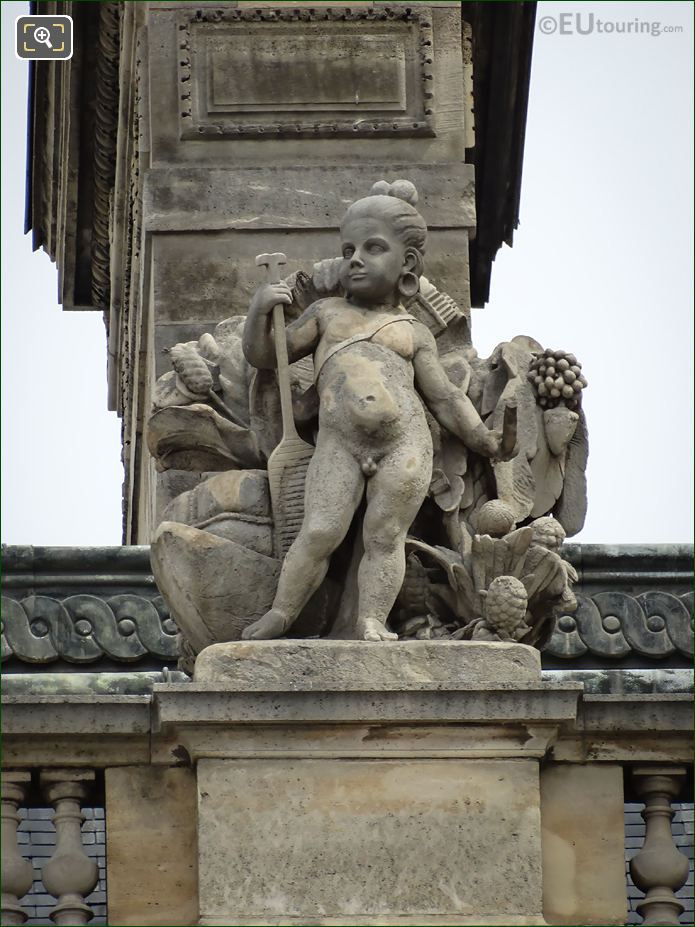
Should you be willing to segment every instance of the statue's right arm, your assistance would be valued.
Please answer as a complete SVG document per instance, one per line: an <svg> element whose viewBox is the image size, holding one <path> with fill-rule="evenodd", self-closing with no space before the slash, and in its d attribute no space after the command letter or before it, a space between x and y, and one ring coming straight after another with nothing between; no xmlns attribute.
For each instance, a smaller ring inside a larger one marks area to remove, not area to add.
<svg viewBox="0 0 695 927"><path fill-rule="evenodd" d="M244 355L251 365L261 369L274 369L277 365L273 335L272 316L272 308L279 303L288 304L292 301L289 289L285 284L274 284L261 287L254 296L244 327L242 343ZM301 316L286 328L288 355L290 364L311 353L317 345L320 336L319 325L319 314L322 300L318 300L308 307Z"/></svg>
<svg viewBox="0 0 695 927"><path fill-rule="evenodd" d="M272 309L278 303L289 305L292 301L291 289L283 282L261 286L253 296L244 327L242 342L243 353L250 364L258 369L273 369L277 366L274 347L272 327Z"/></svg>

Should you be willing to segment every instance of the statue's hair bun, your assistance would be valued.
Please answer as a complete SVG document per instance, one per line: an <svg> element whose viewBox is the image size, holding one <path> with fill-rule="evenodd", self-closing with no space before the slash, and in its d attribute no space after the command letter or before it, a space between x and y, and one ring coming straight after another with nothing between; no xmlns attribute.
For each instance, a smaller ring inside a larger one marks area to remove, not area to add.
<svg viewBox="0 0 695 927"><path fill-rule="evenodd" d="M403 179L398 179L392 183L382 180L376 182L371 188L370 195L384 195L396 197L408 203L414 207L417 203L419 198L415 185L410 181Z"/></svg>

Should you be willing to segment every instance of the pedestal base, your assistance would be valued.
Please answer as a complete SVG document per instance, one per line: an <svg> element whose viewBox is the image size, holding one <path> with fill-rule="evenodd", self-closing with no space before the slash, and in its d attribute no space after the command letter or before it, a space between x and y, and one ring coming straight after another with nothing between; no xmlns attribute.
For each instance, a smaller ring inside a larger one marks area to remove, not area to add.
<svg viewBox="0 0 695 927"><path fill-rule="evenodd" d="M559 689L541 684L539 654L523 646L452 642L368 643L325 641L218 644L201 654L192 685L155 687L161 731L186 748L197 765L200 924L463 925L543 924L539 762L563 722L575 717L578 687Z"/></svg>

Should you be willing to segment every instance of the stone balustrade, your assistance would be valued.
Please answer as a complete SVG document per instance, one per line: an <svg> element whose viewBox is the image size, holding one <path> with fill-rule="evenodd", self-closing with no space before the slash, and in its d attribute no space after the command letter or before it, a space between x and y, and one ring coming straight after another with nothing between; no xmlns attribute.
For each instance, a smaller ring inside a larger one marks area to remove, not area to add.
<svg viewBox="0 0 695 927"><path fill-rule="evenodd" d="M680 795L686 774L685 766L646 766L632 768L633 784L637 795L643 799L645 806L642 813L646 826L646 833L643 848L630 861L630 874L635 885L647 895L637 906L637 910L643 917L645 926L678 924L685 905L673 894L685 884L689 871L688 859L677 849L672 836L671 823L674 813L672 804Z"/></svg>
<svg viewBox="0 0 695 927"><path fill-rule="evenodd" d="M83 845L81 827L85 818L81 810L92 794L95 774L92 769L42 769L38 778L41 794L54 809L53 821L56 833L55 850L43 867L42 878L46 892L58 900L49 917L57 925L84 925L92 919L93 913L84 900L96 886L99 874L97 865L87 854ZM27 770L4 770L2 776L2 901L0 916L2 925L23 925L29 916L20 903L33 884L32 864L22 856L17 838L17 826L20 820L18 809L26 804L32 793L32 773Z"/></svg>
<svg viewBox="0 0 695 927"><path fill-rule="evenodd" d="M11 927L24 924L27 918L18 901L31 887L33 879L31 864L23 858L20 852L17 839L17 826L20 820L18 813L18 809L25 799L31 780L31 774L26 771L9 770L3 771L2 780L2 888L1 915L2 923Z"/></svg>

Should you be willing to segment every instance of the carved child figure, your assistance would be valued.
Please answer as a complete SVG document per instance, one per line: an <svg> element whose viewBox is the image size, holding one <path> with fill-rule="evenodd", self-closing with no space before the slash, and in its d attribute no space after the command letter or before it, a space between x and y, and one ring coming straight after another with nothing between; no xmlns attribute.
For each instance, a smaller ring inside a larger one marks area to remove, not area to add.
<svg viewBox="0 0 695 927"><path fill-rule="evenodd" d="M487 457L510 457L515 443L515 420L505 434L487 430L469 399L449 381L439 361L435 339L425 326L404 312L400 299L416 294L422 272L427 228L415 205L418 195L411 182L400 180L390 184L380 180L368 196L350 205L341 225L343 264L340 280L347 296L318 299L285 329L290 363L313 353L317 391L320 399L318 439L306 478L305 510L302 528L284 560L273 608L244 631L244 639L277 638L286 632L326 575L331 555L342 542L366 490L366 508L363 527L364 554L359 567L357 637L370 641L397 639L385 626L405 574L405 536L426 496L432 473L432 441L422 401L443 426L455 434L472 450ZM244 331L243 348L248 361L257 368L272 370L276 365L272 334L272 310L275 304L292 302L287 284L263 285L253 297Z"/></svg>

